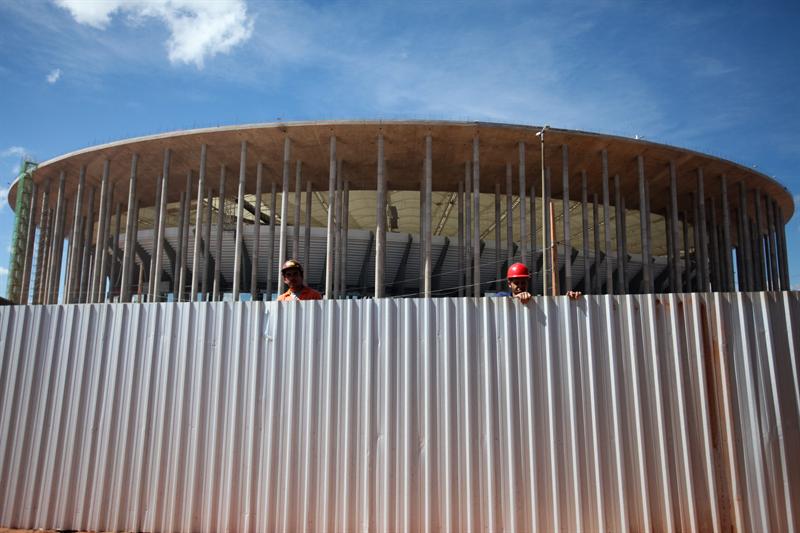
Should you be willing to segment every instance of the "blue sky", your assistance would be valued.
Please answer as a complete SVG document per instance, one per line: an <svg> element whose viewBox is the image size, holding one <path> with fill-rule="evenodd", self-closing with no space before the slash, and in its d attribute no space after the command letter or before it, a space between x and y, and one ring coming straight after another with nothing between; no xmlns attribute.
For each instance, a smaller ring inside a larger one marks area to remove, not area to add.
<svg viewBox="0 0 800 533"><path fill-rule="evenodd" d="M700 2L425 2L194 0L39 0L32 2L0 0L0 265L0 291L4 295L13 217L5 196L23 152L41 161L74 149L128 137L194 127L282 120L385 118L480 120L536 124L633 136L693 149L754 166L786 185L800 205L800 39L800 3ZM786 226L793 286L800 289L800 215Z"/></svg>

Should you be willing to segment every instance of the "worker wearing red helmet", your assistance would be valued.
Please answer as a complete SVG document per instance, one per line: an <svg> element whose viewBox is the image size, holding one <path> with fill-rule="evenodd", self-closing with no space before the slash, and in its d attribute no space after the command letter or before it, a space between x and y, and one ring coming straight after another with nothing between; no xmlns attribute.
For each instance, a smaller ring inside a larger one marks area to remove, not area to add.
<svg viewBox="0 0 800 533"><path fill-rule="evenodd" d="M526 265L522 263L515 263L510 265L507 271L507 280L512 297L520 300L520 303L527 304L533 296L529 291L529 286L530 274ZM567 296L572 299L576 299L581 297L581 293L576 291L568 291Z"/></svg>
<svg viewBox="0 0 800 533"><path fill-rule="evenodd" d="M304 281L302 265L297 260L289 259L282 265L281 270L284 283L288 286L288 290L278 297L278 301L318 300L322 299L322 295L317 291L305 285Z"/></svg>

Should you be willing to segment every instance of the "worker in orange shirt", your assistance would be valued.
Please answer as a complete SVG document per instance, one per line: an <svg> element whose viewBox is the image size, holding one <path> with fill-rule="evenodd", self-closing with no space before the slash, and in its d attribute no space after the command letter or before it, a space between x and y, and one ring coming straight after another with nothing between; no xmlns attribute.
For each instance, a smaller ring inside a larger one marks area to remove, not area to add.
<svg viewBox="0 0 800 533"><path fill-rule="evenodd" d="M497 296L511 296L521 301L521 303L526 304L531 300L532 295L529 291L529 284L530 274L528 269L524 263L515 263L510 265L507 271L507 281L510 289L510 293L498 293ZM577 299L581 297L582 293L575 291L568 291L567 296L571 299Z"/></svg>
<svg viewBox="0 0 800 533"><path fill-rule="evenodd" d="M282 302L287 301L312 300L321 300L322 296L319 292L305 285L302 265L297 260L289 259L281 266L281 273L283 277L283 282L288 286L288 290L279 296L277 300Z"/></svg>

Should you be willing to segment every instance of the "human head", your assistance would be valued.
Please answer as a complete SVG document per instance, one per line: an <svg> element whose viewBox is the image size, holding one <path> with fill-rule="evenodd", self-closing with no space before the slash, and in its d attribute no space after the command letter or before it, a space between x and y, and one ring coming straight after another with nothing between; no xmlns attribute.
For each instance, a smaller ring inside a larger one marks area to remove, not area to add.
<svg viewBox="0 0 800 533"><path fill-rule="evenodd" d="M283 282L292 290L298 290L302 288L304 284L303 279L304 278L302 265L296 259L289 259L281 266L281 273L283 277Z"/></svg>
<svg viewBox="0 0 800 533"><path fill-rule="evenodd" d="M524 292L528 292L529 272L527 267L522 263L515 263L510 265L507 272L507 278L508 284L513 294L518 294Z"/></svg>

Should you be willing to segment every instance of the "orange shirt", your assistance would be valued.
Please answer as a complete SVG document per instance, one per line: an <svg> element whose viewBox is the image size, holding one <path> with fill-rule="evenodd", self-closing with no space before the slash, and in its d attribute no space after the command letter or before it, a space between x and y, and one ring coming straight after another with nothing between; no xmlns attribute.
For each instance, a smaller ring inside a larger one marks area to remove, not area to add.
<svg viewBox="0 0 800 533"><path fill-rule="evenodd" d="M298 294L293 293L290 289L278 297L277 301L284 302L282 301L305 300L321 300L323 296L319 292L305 285Z"/></svg>

